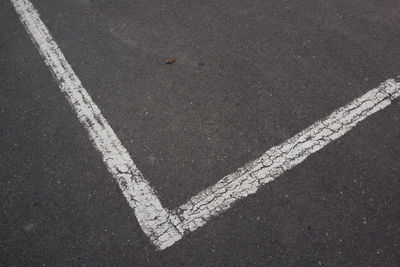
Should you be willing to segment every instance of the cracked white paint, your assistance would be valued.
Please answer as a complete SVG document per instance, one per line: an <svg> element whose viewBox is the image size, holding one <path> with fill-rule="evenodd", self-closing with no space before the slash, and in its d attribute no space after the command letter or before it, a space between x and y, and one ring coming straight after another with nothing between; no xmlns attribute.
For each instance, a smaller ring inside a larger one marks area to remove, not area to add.
<svg viewBox="0 0 400 267"><path fill-rule="evenodd" d="M390 79L347 105L335 111L323 120L317 122L285 142L268 150L259 158L247 164L234 173L226 176L214 185L192 197L189 201L172 211L163 208L154 191L133 162L130 156L85 89L51 36L47 28L40 19L37 11L28 0L10 0L29 34L57 81L61 90L76 113L81 124L87 129L89 136L95 147L101 153L104 162L110 172L119 185L130 206L133 208L138 221L144 232L158 249L163 249L172 245L185 234L202 226L212 217L217 215L231 207L238 200L256 192L263 185L271 181L303 161L312 154L345 134L367 117L391 104L393 100L400 96L400 80Z"/></svg>
<svg viewBox="0 0 400 267"><path fill-rule="evenodd" d="M400 83L393 79L388 80L379 87L370 91L346 106L335 111L323 120L318 121L309 127L283 143L270 149L259 158L247 164L234 173L226 176L214 185L193 197L185 204L179 207L176 211L182 222L180 226L182 229L192 231L203 225L208 221L210 217L217 215L228 208L239 199L247 196L257 191L259 187L273 180L280 175L303 161L311 154L318 151L331 142L344 135L361 121L376 112L388 106L400 93Z"/></svg>
<svg viewBox="0 0 400 267"><path fill-rule="evenodd" d="M87 129L89 136L95 147L101 154L104 162L109 171L118 183L123 193L129 204L134 210L136 217L142 228L156 246L161 247L172 245L175 241L180 239L181 235L172 224L173 216L166 210L162 206L158 198L149 184L144 178L141 172L136 167L129 154L116 135L98 108L82 85L80 80L74 72L50 34L47 28L39 17L38 13L29 0L11 0L20 19L53 75L57 81L61 90L76 113L81 124Z"/></svg>

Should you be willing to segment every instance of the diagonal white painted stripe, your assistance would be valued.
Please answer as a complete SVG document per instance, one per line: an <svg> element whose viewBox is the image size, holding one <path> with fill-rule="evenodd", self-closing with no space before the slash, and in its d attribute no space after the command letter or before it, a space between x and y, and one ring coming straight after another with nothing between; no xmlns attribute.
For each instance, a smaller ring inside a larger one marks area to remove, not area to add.
<svg viewBox="0 0 400 267"><path fill-rule="evenodd" d="M59 84L61 90L77 114L79 120L87 130L90 138L98 151L102 154L103 160L111 174L118 182L123 193L129 204L133 209L140 225L149 238L160 250L172 245L186 233L194 230L204 225L211 217L216 216L230 207L238 200L256 192L263 185L273 180L331 142L341 137L369 116L391 104L393 100L400 96L400 81L393 79L388 80L347 105L335 111L323 120L317 122L280 145L273 147L257 159L247 164L236 172L225 177L213 186L201 192L173 211L169 211L163 208L154 191L136 167L128 153L102 115L99 108L95 105L52 38L46 27L40 19L38 13L28 0L10 0L13 4L28 32Z"/></svg>
<svg viewBox="0 0 400 267"><path fill-rule="evenodd" d="M161 247L170 245L181 238L181 233L172 225L173 216L166 210L162 206L154 191L137 168L126 150L87 92L74 72L50 34L47 28L41 20L37 11L29 0L11 0L20 19L58 83L61 90L76 113L81 124L87 129L89 136L95 147L102 155L103 160L109 171L118 183L130 206L133 208L138 221L144 231L156 245Z"/></svg>
<svg viewBox="0 0 400 267"><path fill-rule="evenodd" d="M321 149L328 144L344 135L360 122L369 116L391 104L392 100L400 96L400 83L392 79L388 80L379 87L370 91L346 106L335 111L323 120L318 121L309 127L283 143L270 149L259 158L247 164L234 173L226 176L213 186L201 192L192 198L185 204L179 207L176 211L182 222L179 226L181 229L192 231L205 224L211 217L219 214L230 207L233 203L242 198L254 193L263 185L273 180L289 169L304 161L307 157Z"/></svg>

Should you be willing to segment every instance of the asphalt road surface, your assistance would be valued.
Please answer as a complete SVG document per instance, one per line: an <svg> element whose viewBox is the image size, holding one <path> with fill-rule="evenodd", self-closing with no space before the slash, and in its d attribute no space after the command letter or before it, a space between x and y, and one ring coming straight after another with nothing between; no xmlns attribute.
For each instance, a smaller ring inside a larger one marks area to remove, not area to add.
<svg viewBox="0 0 400 267"><path fill-rule="evenodd" d="M172 210L248 162L260 157L263 153L384 82L400 75L400 2L396 0L313 1L299 0L140 1L130 0L32 0L47 28L93 100L156 193L165 208ZM234 203L232 207L210 220L202 227L185 235L173 245L162 250L156 248L143 231L133 211L76 116L28 34L9 0L1 0L0 5L0 266L47 265L138 266L400 266L400 100L394 100L389 106L365 119L345 135L310 156L302 163L262 187L255 193ZM165 59L175 59L174 63L166 64Z"/></svg>

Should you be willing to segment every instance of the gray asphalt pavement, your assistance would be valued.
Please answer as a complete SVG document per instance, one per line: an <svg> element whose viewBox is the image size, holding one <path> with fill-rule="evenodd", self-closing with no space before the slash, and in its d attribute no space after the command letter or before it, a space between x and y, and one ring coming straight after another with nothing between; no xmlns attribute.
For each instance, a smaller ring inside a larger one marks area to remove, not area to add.
<svg viewBox="0 0 400 267"><path fill-rule="evenodd" d="M83 84L166 207L173 209L270 148L283 142L308 126L388 79L400 76L400 2L393 0L324 1L288 0L249 1L241 0L198 1L74 0L32 0L41 17ZM240 201L227 211L165 250L157 251L141 229L132 211L64 97L18 18L10 2L2 0L0 8L0 266L48 265L53 266L87 265L101 266L400 266L400 104L399 100L364 121L356 128L252 195ZM169 57L177 60L172 64L164 64Z"/></svg>

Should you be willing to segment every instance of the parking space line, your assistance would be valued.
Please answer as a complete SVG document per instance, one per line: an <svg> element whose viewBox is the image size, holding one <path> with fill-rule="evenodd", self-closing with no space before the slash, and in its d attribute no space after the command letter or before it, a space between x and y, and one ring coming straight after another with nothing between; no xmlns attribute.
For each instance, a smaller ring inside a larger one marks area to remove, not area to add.
<svg viewBox="0 0 400 267"><path fill-rule="evenodd" d="M176 210L183 222L181 226L184 230L192 231L203 225L208 221L210 217L215 216L227 209L235 202L240 199L256 192L260 186L264 185L305 160L308 156L318 151L331 142L341 137L353 128L360 122L376 112L390 105L392 101L400 95L400 83L393 79L389 79L377 88L373 89L344 107L340 108L324 119L315 123L309 127L283 143L270 149L259 158L247 164L234 173L226 176L214 185L191 198L191 200Z"/></svg>
<svg viewBox="0 0 400 267"><path fill-rule="evenodd" d="M102 114L98 107L93 101L77 76L67 61L46 27L40 18L39 14L30 1L26 0L11 0L20 19L53 75L58 83L59 87L76 113L79 120L86 130L95 148L101 153L103 161L114 178L118 183L123 193L129 204L134 210L137 219L143 230L151 239L158 246L162 244L167 245L180 239L181 235L173 226L171 222L173 216L163 208L159 200L154 191L142 174L135 165L129 154L116 135Z"/></svg>
<svg viewBox="0 0 400 267"><path fill-rule="evenodd" d="M400 96L400 82L394 79L390 79L343 107L335 111L323 120L317 122L280 145L271 148L259 158L247 164L236 172L225 177L214 185L194 196L185 204L172 211L165 209L156 195L153 189L137 168L126 150L81 83L50 34L47 28L41 20L38 13L29 0L10 0L33 42L37 47L45 62L51 71L61 90L76 113L79 120L86 130L95 148L101 153L103 160L109 171L117 182L129 204L133 208L138 221L144 232L160 250L170 246L180 239L183 235L204 225L211 217L216 216L230 207L238 200L256 192L263 185L271 181L303 161L309 156L345 134L366 118L391 104L393 100Z"/></svg>

